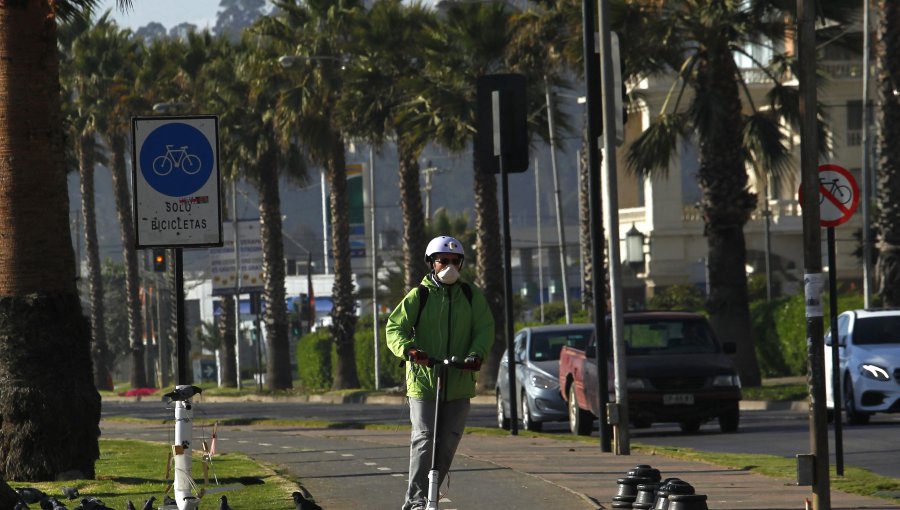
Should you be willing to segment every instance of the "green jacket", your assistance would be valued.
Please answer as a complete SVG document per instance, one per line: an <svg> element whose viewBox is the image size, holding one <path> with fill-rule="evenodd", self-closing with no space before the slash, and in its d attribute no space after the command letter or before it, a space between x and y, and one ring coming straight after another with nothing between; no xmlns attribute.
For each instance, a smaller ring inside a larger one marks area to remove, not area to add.
<svg viewBox="0 0 900 510"><path fill-rule="evenodd" d="M423 350L432 358L449 358L455 355L461 360L472 353L485 359L494 339L494 321L486 299L480 289L470 284L472 291L471 306L458 283L451 285L437 285L429 274L421 282L430 292L415 331L413 329L420 306L418 287L411 290L389 316L386 328L387 345L394 355L407 361L407 394L412 399L435 400L437 369L423 366L408 361L406 352L413 347ZM447 400L475 397L477 372L448 367Z"/></svg>

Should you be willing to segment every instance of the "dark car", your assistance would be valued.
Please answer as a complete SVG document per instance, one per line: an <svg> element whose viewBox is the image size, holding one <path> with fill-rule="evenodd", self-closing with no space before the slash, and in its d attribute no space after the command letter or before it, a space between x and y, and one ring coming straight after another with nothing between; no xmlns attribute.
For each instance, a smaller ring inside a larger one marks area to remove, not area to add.
<svg viewBox="0 0 900 510"><path fill-rule="evenodd" d="M678 422L684 432L696 432L703 422L717 418L722 432L735 432L739 425L739 402L741 398L740 380L729 354L736 352L734 342L719 343L704 316L696 314L671 312L644 312L626 315L623 334L625 339L629 416L635 427L646 427L655 422Z"/></svg>
<svg viewBox="0 0 900 510"><path fill-rule="evenodd" d="M718 343L705 317L694 313L663 311L625 312L623 332L625 353L629 420L636 428L647 427L657 422L677 422L684 432L696 432L703 422L717 418L722 432L734 432L739 428L739 403L741 396L740 380L729 354L735 353L735 344L731 342ZM566 347L561 354L559 382L561 395L567 401L571 430L577 434L589 434L592 420L600 414L596 408L598 391L596 341L592 338L587 348ZM608 389L613 390L613 368L608 361ZM612 351L610 347L608 354L611 360Z"/></svg>
<svg viewBox="0 0 900 510"><path fill-rule="evenodd" d="M594 327L588 323L567 325L541 326L524 328L517 332L514 341L514 353L516 365L516 396L518 411L518 418L522 420L524 430L540 431L543 422L564 421L568 418L566 406L560 395L558 381L560 352L564 346L571 346L583 349L593 334ZM510 411L508 360L505 354L501 360L497 378L496 398L498 426L505 429L510 429Z"/></svg>

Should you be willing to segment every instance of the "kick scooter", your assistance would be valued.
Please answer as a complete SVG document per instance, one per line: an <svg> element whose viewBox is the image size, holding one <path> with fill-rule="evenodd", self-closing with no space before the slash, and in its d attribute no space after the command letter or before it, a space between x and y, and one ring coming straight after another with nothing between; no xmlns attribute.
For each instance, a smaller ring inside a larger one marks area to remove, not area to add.
<svg viewBox="0 0 900 510"><path fill-rule="evenodd" d="M428 475L428 494L426 510L438 510L439 490L439 472L437 466L437 457L441 406L442 402L446 400L446 380L448 369L451 366L456 368L472 370L472 368L464 362L454 356L448 359L428 358L428 366L433 367L437 366L437 378L435 412L432 442L432 455L431 468Z"/></svg>

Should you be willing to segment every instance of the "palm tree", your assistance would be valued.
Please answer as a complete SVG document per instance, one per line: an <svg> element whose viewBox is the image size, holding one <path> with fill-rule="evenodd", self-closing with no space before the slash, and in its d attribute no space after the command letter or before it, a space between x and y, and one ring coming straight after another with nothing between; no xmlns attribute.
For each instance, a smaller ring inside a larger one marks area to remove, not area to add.
<svg viewBox="0 0 900 510"><path fill-rule="evenodd" d="M679 72L660 113L628 150L628 164L641 174L665 173L679 138L695 140L699 147L699 183L702 193L700 206L708 242L709 293L707 307L712 325L720 337L734 340L738 347L736 359L742 380L747 387L760 385L760 375L751 330L745 268L746 254L743 228L757 204L757 197L749 188L747 167L772 172L786 172L789 163L787 137L780 127L783 123L790 125L797 119L796 90L784 85L787 61L781 54L769 63L754 61L771 79L767 109L758 107L736 63L735 54L742 54L752 59L747 48L762 41L780 42L789 31L790 12L781 12L778 2L722 2L706 0L688 0L645 6L643 16L665 25L665 29L642 33L651 46L666 48L672 58L668 63ZM831 19L842 20L847 7L823 2L823 13ZM694 94L684 94L688 87Z"/></svg>
<svg viewBox="0 0 900 510"><path fill-rule="evenodd" d="M281 93L276 111L276 127L284 143L295 139L300 141L311 160L324 166L330 190L330 210L332 221L332 243L335 277L332 293L333 304L331 328L338 360L333 385L335 389L359 387L355 360L354 333L356 320L350 259L349 227L345 153L345 131L338 118L338 99L343 90L342 70L354 24L359 16L360 6L356 0L312 0L300 2L284 0L275 3L278 15L259 19L258 32L271 40L273 47L303 62L299 65L285 70L285 75L294 83Z"/></svg>
<svg viewBox="0 0 900 510"><path fill-rule="evenodd" d="M81 199L86 257L86 267L93 341L94 379L96 386L101 389L112 390L112 384L109 367L110 358L105 328L105 311L102 272L97 231L95 201L95 166L99 160L105 161L98 143L98 135L105 127L108 116L102 106L102 98L109 84L102 74L102 60L107 48L99 35L103 25L110 25L107 12L94 26L83 26L84 30L71 41L71 56L62 64L68 86L66 92L71 101L67 103L67 120L76 155L81 184Z"/></svg>
<svg viewBox="0 0 900 510"><path fill-rule="evenodd" d="M348 63L344 97L341 108L350 135L361 137L381 146L388 137L396 142L399 164L400 205L403 216L403 235L404 279L407 291L416 286L421 279L423 271L422 252L427 241L425 237L425 223L421 197L419 158L433 131L428 124L427 110L422 102L414 101L426 84L420 78L425 66L425 48L437 22L431 10L416 2L408 6L397 0L378 0L368 12L356 34L352 59Z"/></svg>
<svg viewBox="0 0 900 510"><path fill-rule="evenodd" d="M880 13L877 42L877 78L878 96L880 107L877 112L879 153L880 158L876 199L878 211L878 255L876 268L879 292L885 307L900 307L900 216L897 209L900 197L900 147L893 143L900 130L900 99L895 92L897 88L894 84L900 82L900 74L895 63L900 53L900 22L897 17L900 13L900 6L888 1L880 1L878 5Z"/></svg>
<svg viewBox="0 0 900 510"><path fill-rule="evenodd" d="M460 3L449 4L444 10L435 38L439 44L431 50L425 76L429 81L429 110L435 130L435 141L451 150L460 150L473 140L475 118L476 80L478 76L499 72L506 69L504 58L509 42L509 19L512 11L506 4L498 2L480 3ZM497 268L503 259L500 243L496 240L501 239L496 180L494 175L481 170L477 160L473 156L476 244L475 249L476 283L484 292L498 325L495 329L495 340L479 379L480 388L493 388L500 360L505 350L505 329L500 325L504 316L503 273Z"/></svg>
<svg viewBox="0 0 900 510"><path fill-rule="evenodd" d="M91 330L83 316L75 282L75 263L69 228L59 77L56 18L72 17L80 8L94 4L90 1L43 1L9 2L0 11L0 29L5 35L0 42L0 88L4 93L0 105L0 117L5 119L0 130L0 192L4 197L0 213L0 322L3 326L0 336L0 388L0 450L4 454L0 478L49 482L64 472L82 478L94 478L94 465L99 456L100 397L93 383L90 347Z"/></svg>
<svg viewBox="0 0 900 510"><path fill-rule="evenodd" d="M149 386L144 360L143 323L141 308L139 274L129 187L126 162L126 141L131 129L130 118L136 111L149 110L148 102L133 92L138 65L139 43L132 39L130 31L120 29L110 20L108 12L99 19L80 45L76 44L73 48L86 53L74 62L82 71L92 70L88 81L103 92L93 100L95 109L106 120L98 125L98 130L105 138L112 155L110 168L114 193L116 210L122 239L125 274L125 292L129 329L129 344L131 348L131 386L136 388Z"/></svg>
<svg viewBox="0 0 900 510"><path fill-rule="evenodd" d="M232 52L223 51L218 57L217 63L209 69L208 82L216 84L217 91L210 94L215 110L221 112L223 160L228 175L233 179L242 174L255 184L259 194L259 207L263 261L263 294L266 303L265 322L267 345L267 386L272 390L292 388L285 283L285 269L279 185L279 175L284 174L301 183L305 180L306 168L294 143L280 144L275 122L275 111L278 91L284 86L283 81L279 82L280 70L275 53L269 48L256 44L257 34L246 33L241 45ZM223 39L218 42L226 46L227 41Z"/></svg>

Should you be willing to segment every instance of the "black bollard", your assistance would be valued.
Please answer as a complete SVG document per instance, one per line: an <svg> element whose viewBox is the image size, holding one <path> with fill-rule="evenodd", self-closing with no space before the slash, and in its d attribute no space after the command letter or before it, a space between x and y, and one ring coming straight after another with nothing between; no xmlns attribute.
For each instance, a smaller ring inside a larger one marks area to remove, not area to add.
<svg viewBox="0 0 900 510"><path fill-rule="evenodd" d="M625 476L627 477L617 479L618 487L617 495L613 497L612 507L619 509L632 509L637 496L637 486L651 482L650 478L633 476Z"/></svg>
<svg viewBox="0 0 900 510"><path fill-rule="evenodd" d="M655 503L657 491L659 487L659 483L653 482L655 483L643 484L637 485L637 495L632 507L635 510L648 510L652 509Z"/></svg>
<svg viewBox="0 0 900 510"><path fill-rule="evenodd" d="M668 497L668 510L708 510L707 501L707 496L700 494L670 494Z"/></svg>
<svg viewBox="0 0 900 510"><path fill-rule="evenodd" d="M650 465L642 464L637 466L628 472L626 476L644 477L649 478L651 483L659 483L661 479L660 470L653 468Z"/></svg>
<svg viewBox="0 0 900 510"><path fill-rule="evenodd" d="M658 490L655 504L652 510L668 510L668 506L669 502L668 497L671 495L685 495L694 493L694 488L689 484L678 478L667 478L661 482Z"/></svg>

